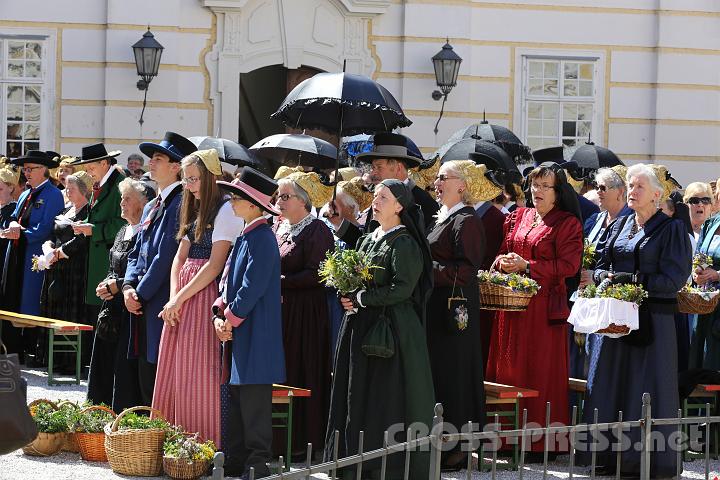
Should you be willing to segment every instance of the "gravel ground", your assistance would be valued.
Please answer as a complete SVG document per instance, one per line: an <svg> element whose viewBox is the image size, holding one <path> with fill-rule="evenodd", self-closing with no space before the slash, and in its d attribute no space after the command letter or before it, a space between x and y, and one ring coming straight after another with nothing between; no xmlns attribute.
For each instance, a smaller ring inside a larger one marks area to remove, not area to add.
<svg viewBox="0 0 720 480"><path fill-rule="evenodd" d="M131 477L114 474L107 463L82 462L78 454L63 453L50 457L32 457L24 455L19 451L0 457L0 480L40 479L45 480L68 480L145 479L149 477ZM75 401L84 401L87 385L84 381L80 385L48 386L46 372L34 369L23 369L23 375L28 381L28 401L43 398L52 400L67 399ZM560 456L558 460L549 464L547 474L549 478L565 479L569 477L568 456ZM704 462L700 460L685 462L682 479L704 479ZM540 480L543 476L542 465L532 465L524 470L523 477L528 480ZM507 480L519 478L518 472L498 470L496 477L499 480ZM720 475L720 461L712 460L710 464L710 479ZM461 480L466 478L466 471L442 475L444 480ZM572 476L576 478L589 478L588 469L577 469ZM490 474L473 471L472 476L473 480L490 479Z"/></svg>

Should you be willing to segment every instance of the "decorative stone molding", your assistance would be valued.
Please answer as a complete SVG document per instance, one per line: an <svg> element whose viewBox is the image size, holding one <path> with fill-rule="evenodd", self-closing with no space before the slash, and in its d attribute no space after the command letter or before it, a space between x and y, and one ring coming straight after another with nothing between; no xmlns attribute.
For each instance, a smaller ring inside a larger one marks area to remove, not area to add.
<svg viewBox="0 0 720 480"><path fill-rule="evenodd" d="M218 27L217 42L206 61L217 90L215 97L216 112L215 125L221 126L221 132L229 138L235 138L237 134L237 115L229 110L223 114L223 105L237 105L239 74L272 65L281 64L290 69L296 69L303 65L330 72L340 71L346 61L346 71L371 76L377 67L369 45L368 32L370 19L386 11L393 0L198 0L216 14Z"/></svg>

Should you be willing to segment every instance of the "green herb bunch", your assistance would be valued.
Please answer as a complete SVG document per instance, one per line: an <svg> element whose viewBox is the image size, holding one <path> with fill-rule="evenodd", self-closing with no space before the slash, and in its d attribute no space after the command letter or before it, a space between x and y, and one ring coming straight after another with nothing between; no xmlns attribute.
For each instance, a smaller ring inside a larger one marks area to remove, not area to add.
<svg viewBox="0 0 720 480"><path fill-rule="evenodd" d="M161 418L155 418L151 419L149 416L139 415L133 412L129 412L122 417L118 427L120 430L127 429L161 429L166 430L170 428L170 424L165 420Z"/></svg>
<svg viewBox="0 0 720 480"><path fill-rule="evenodd" d="M114 416L110 413L106 411L98 409L83 412L82 410L77 412L73 416L72 430L76 432L87 433L103 433L105 425L106 425L114 420ZM100 406L105 406L104 404L100 404Z"/></svg>
<svg viewBox="0 0 720 480"><path fill-rule="evenodd" d="M370 264L368 256L352 249L343 249L336 245L335 250L326 253L326 259L320 263L318 273L321 281L327 286L337 289L341 294L345 295L363 288L373 279L372 269L381 268Z"/></svg>
<svg viewBox="0 0 720 480"><path fill-rule="evenodd" d="M47 403L39 403L30 407L30 413L37 426L39 432L44 433L59 433L68 432L69 429L68 424L69 416L72 410L64 408L56 409L51 405Z"/></svg>
<svg viewBox="0 0 720 480"><path fill-rule="evenodd" d="M589 241L590 240L585 239L584 244L582 260L582 268L586 270L591 270L595 268L597 261L597 254L596 249L594 244Z"/></svg>
<svg viewBox="0 0 720 480"><path fill-rule="evenodd" d="M587 286L579 291L579 296L583 298L612 298L623 301L631 302L640 306L644 299L648 298L648 293L640 285L630 284L611 284L611 280L607 279L597 286L592 284Z"/></svg>

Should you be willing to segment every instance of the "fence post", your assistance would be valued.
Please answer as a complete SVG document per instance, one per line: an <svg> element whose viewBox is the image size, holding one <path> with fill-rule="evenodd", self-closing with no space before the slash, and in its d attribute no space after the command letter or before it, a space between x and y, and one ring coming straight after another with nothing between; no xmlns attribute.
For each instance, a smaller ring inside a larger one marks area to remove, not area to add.
<svg viewBox="0 0 720 480"><path fill-rule="evenodd" d="M443 408L441 403L436 403L434 410L434 414L432 427L430 433L430 459L429 480L439 480L441 473L442 434L443 428Z"/></svg>
<svg viewBox="0 0 720 480"><path fill-rule="evenodd" d="M212 480L224 480L224 466L223 468L225 457L223 452L217 452L214 454L213 461Z"/></svg>
<svg viewBox="0 0 720 480"><path fill-rule="evenodd" d="M640 476L640 480L649 480L650 476L652 442L651 433L652 416L651 405L651 397L649 393L644 393L642 397L642 408L641 431L641 455Z"/></svg>

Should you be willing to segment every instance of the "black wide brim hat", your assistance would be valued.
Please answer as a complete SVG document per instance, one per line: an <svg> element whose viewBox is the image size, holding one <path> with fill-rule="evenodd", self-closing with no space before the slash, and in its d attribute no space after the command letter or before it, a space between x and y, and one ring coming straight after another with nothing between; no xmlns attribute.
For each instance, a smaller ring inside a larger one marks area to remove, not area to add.
<svg viewBox="0 0 720 480"><path fill-rule="evenodd" d="M96 162L107 159L112 160L111 163L115 163L115 158L123 152L117 150L108 152L103 142L82 147L81 154L76 161L72 163L72 166L76 166Z"/></svg>
<svg viewBox="0 0 720 480"><path fill-rule="evenodd" d="M416 157L409 154L407 146L407 138L403 135L392 133L378 133L373 136L374 145L371 151L359 154L355 158L355 160L366 163L370 163L375 159L393 159L402 161L408 168L414 168L420 166L422 159Z"/></svg>
<svg viewBox="0 0 720 480"><path fill-rule="evenodd" d="M41 165L51 169L57 168L59 166L59 162L54 160L44 151L34 150L30 150L23 156L11 160L10 163L19 166L29 163Z"/></svg>
<svg viewBox="0 0 720 480"><path fill-rule="evenodd" d="M167 131L164 138L159 144L148 142L140 143L138 147L143 154L150 158L157 152L167 155L172 162L179 162L185 157L198 150L197 146L185 137L174 132Z"/></svg>
<svg viewBox="0 0 720 480"><path fill-rule="evenodd" d="M221 181L215 181L219 188L230 193L240 196L269 213L276 216L280 215L280 211L276 209L272 202L272 195L277 191L278 185L275 180L250 167L244 167L240 177L231 182Z"/></svg>

